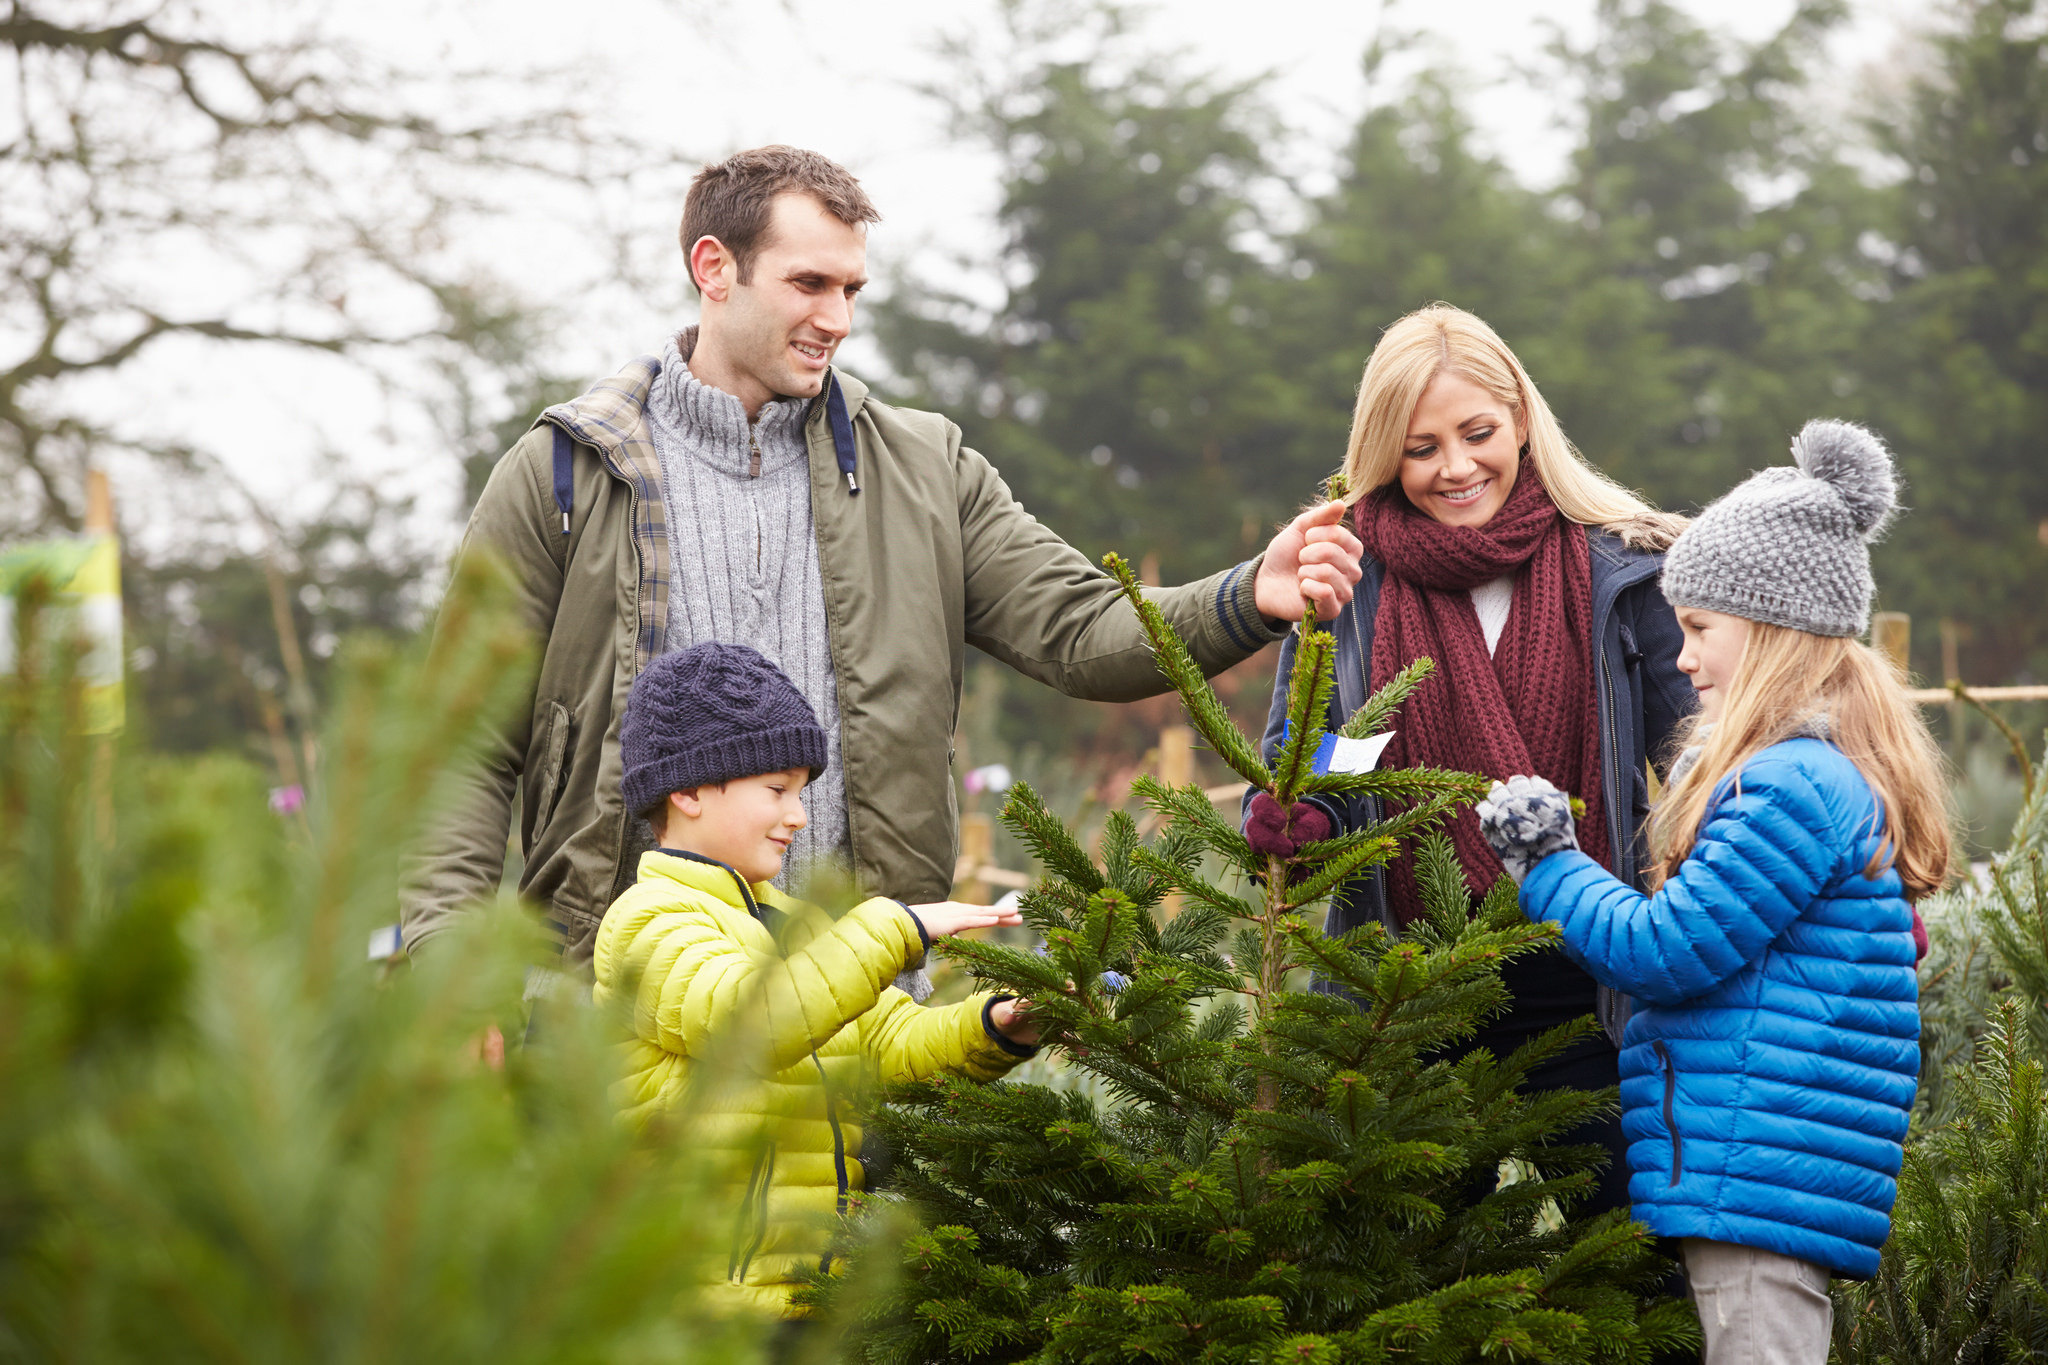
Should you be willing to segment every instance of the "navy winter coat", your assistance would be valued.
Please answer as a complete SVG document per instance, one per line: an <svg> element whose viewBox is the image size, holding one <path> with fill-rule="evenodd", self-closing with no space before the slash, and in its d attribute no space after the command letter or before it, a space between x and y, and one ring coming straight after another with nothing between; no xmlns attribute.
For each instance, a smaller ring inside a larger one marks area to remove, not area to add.
<svg viewBox="0 0 2048 1365"><path fill-rule="evenodd" d="M1917 990L1911 911L1895 870L1864 876L1883 830L1881 807L1854 765L1828 742L1803 737L1766 748L1717 790L1691 854L1664 888L1646 898L1576 851L1554 854L1535 866L1520 891L1525 914L1561 925L1565 952L1602 983L1635 997L1619 1060L1633 1215L1659 1235L1724 1241L1796 1257L1858 1279L1875 1275L1889 1223L1919 1066Z"/></svg>
<svg viewBox="0 0 2048 1365"><path fill-rule="evenodd" d="M1588 527L1597 695L1609 844L1626 880L1639 885L1638 837L1649 812L1645 760L1665 765L1669 738L1698 703L1693 688L1675 666L1683 635L1658 585L1662 555L1628 547L1617 535ZM1371 695L1370 660L1384 567L1369 555L1362 558L1363 575L1352 600L1331 626L1336 642L1336 684L1326 721L1332 729L1342 724ZM1376 920L1392 929L1381 876L1376 872L1353 883L1331 903L1325 930L1335 936ZM1263 748L1269 762L1283 741L1287 694L1299 633L1290 633L1284 641ZM1381 818L1376 798L1311 798L1332 817L1338 833ZM1618 1042L1627 1002L1604 992L1598 1006L1601 1022Z"/></svg>

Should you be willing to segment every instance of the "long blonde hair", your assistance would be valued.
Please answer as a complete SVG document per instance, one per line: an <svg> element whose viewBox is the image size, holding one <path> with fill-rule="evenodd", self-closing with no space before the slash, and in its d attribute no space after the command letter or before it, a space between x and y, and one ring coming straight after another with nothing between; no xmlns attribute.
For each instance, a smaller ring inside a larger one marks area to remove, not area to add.
<svg viewBox="0 0 2048 1365"><path fill-rule="evenodd" d="M1406 434L1417 403L1436 376L1448 370L1477 384L1508 409L1527 440L1527 455L1554 502L1569 521L1605 528L1633 546L1662 552L1687 524L1684 518L1660 512L1589 464L1568 440L1539 391L1511 350L1482 319L1447 304L1435 303L1404 316L1387 329L1366 363L1343 467L1351 503L1398 480Z"/></svg>
<svg viewBox="0 0 2048 1365"><path fill-rule="evenodd" d="M1697 736L1704 723L1695 718L1679 743L1701 742L1700 757L1663 796L1649 822L1650 880L1658 885L1675 873L1693 847L1710 799L1721 782L1764 748L1800 733L1817 713L1825 717L1828 738L1860 771L1881 806L1884 836L1865 873L1873 876L1889 865L1898 869L1911 901L1937 892L1950 875L1952 830L1942 756L1893 665L1857 639L1833 637L1752 621L1744 651L1726 690L1723 714L1702 739Z"/></svg>

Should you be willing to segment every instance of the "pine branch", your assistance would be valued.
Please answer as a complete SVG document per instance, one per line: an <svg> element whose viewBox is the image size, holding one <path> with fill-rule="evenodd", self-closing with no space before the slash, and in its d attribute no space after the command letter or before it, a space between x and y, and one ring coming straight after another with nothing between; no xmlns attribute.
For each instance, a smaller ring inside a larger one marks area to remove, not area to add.
<svg viewBox="0 0 2048 1365"><path fill-rule="evenodd" d="M1394 802L1411 801L1430 796L1445 795L1460 803L1468 803L1484 796L1492 782L1485 776L1424 767L1377 769L1369 772L1317 774L1305 780L1300 790L1300 795L1323 794L1350 796L1367 795Z"/></svg>
<svg viewBox="0 0 2048 1365"><path fill-rule="evenodd" d="M1383 836L1370 836L1355 842L1353 847L1336 856L1325 859L1307 879L1287 890L1287 903L1290 910L1299 911L1333 894L1350 882L1389 861L1399 849L1395 839Z"/></svg>
<svg viewBox="0 0 2048 1365"><path fill-rule="evenodd" d="M1272 795L1284 805L1290 805L1303 782L1311 775L1311 764L1325 732L1328 703L1334 684L1334 636L1327 632L1305 629L1299 640L1289 687L1287 734L1274 761Z"/></svg>
<svg viewBox="0 0 2048 1365"><path fill-rule="evenodd" d="M1343 738L1362 739L1378 734L1390 724L1399 708L1420 684L1435 672L1435 663L1427 657L1420 657L1408 665L1362 705L1337 731Z"/></svg>
<svg viewBox="0 0 2048 1365"><path fill-rule="evenodd" d="M1136 612L1160 670L1179 695L1191 725L1218 756L1242 778L1255 787L1270 789L1273 781L1255 747L1237 727L1189 651L1155 604L1148 599L1129 564L1112 551L1101 561L1120 586Z"/></svg>
<svg viewBox="0 0 2048 1365"><path fill-rule="evenodd" d="M1003 824L1030 849L1034 857L1051 872L1092 894L1102 889L1104 882L1102 874L1063 822L1046 807L1037 793L1028 784L1020 782L1011 787L999 816Z"/></svg>
<svg viewBox="0 0 2048 1365"><path fill-rule="evenodd" d="M1195 902L1197 907L1212 909L1223 915L1250 919L1257 913L1251 903L1222 891L1189 869L1168 864L1149 850L1140 850L1136 855L1137 860L1178 891ZM1189 911L1183 908L1181 916Z"/></svg>
<svg viewBox="0 0 2048 1365"><path fill-rule="evenodd" d="M1152 809L1194 833L1205 846L1248 875L1263 871L1264 863L1237 828L1223 820L1212 801L1195 787L1168 788L1149 775L1140 775L1133 783L1132 791Z"/></svg>
<svg viewBox="0 0 2048 1365"><path fill-rule="evenodd" d="M1203 950L1211 949L1227 930L1230 919L1239 913L1235 910L1200 903L1183 908L1160 932L1156 949L1163 954L1172 957L1184 957Z"/></svg>

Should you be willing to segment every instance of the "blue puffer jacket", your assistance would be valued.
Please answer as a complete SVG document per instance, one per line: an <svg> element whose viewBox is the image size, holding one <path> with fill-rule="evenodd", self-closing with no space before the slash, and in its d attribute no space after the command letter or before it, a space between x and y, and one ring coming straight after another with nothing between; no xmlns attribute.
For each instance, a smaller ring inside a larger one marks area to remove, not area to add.
<svg viewBox="0 0 2048 1365"><path fill-rule="evenodd" d="M1802 737L1766 748L1714 794L1694 850L1663 889L1645 898L1577 851L1554 854L1533 868L1520 893L1525 914L1561 925L1566 953L1600 981L1636 998L1619 1061L1634 1215L1658 1235L1722 1240L1808 1260L1855 1279L1874 1275L1889 1223L1919 1066L1917 991L1910 908L1895 870L1864 876L1882 831L1881 810L1858 769L1831 744Z"/></svg>

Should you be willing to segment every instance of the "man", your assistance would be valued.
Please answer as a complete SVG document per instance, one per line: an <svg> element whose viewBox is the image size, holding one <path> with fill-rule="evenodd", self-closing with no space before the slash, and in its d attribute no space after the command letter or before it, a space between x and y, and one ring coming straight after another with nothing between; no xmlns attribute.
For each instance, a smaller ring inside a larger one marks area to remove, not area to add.
<svg viewBox="0 0 2048 1365"><path fill-rule="evenodd" d="M426 841L402 909L405 946L414 952L498 883L515 791L520 799L524 896L546 906L570 962L586 962L604 909L632 879L648 830L621 805L618 729L630 685L651 658L710 639L756 647L791 677L827 726L829 765L804 795L809 819L790 871L836 860L868 890L920 902L946 898L958 844L951 747L968 643L1075 697L1125 701L1166 690L1133 614L1110 578L1028 514L948 419L883 404L832 364L866 280L865 226L880 218L853 176L817 153L767 146L703 170L687 196L680 241L702 301L701 322L574 401L552 408L498 464L470 519L463 552L490 552L509 564L544 647L531 703L494 734L454 815ZM1205 669L1218 672L1284 635L1306 596L1333 619L1359 577L1359 547L1331 502L1295 518L1259 557L1194 584L1151 592Z"/></svg>

